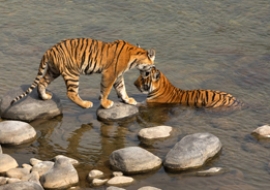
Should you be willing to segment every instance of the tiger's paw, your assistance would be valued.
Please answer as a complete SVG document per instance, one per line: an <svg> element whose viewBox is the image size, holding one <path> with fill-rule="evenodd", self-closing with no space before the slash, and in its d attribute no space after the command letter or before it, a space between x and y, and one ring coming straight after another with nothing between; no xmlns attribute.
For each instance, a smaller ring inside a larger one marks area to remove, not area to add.
<svg viewBox="0 0 270 190"><path fill-rule="evenodd" d="M41 98L44 100L50 100L52 97L52 93L48 92L44 93L46 94L41 95Z"/></svg>
<svg viewBox="0 0 270 190"><path fill-rule="evenodd" d="M93 105L94 104L90 101L83 101L81 105L82 108L87 109L92 107Z"/></svg>
<svg viewBox="0 0 270 190"><path fill-rule="evenodd" d="M134 105L137 105L137 101L133 98L129 98L125 100L126 103Z"/></svg>
<svg viewBox="0 0 270 190"><path fill-rule="evenodd" d="M107 109L113 106L114 102L110 100L106 99L101 99L101 106L106 109Z"/></svg>

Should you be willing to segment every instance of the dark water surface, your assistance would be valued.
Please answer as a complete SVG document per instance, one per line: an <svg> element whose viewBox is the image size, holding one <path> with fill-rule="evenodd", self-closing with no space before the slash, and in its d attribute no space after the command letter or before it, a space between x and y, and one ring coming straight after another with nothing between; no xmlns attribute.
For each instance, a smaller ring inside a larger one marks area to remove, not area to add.
<svg viewBox="0 0 270 190"><path fill-rule="evenodd" d="M37 130L38 138L32 144L13 148L3 148L3 152L11 155L17 159L20 164L27 162L33 157L44 160L48 160L57 155L62 154L79 160L81 164L78 168L81 189L105 189L105 187L91 188L85 177L91 169L101 169L108 177L112 172L107 161L112 151L129 146L141 146L163 159L171 147L185 135L200 132L210 132L218 137L223 145L222 152L200 169L207 169L211 167L222 167L226 170L225 174L208 177L198 177L191 171L172 173L160 169L151 173L133 176L137 182L123 188L130 189L137 189L143 186L149 185L162 189L265 189L270 188L268 166L270 159L270 140L257 138L250 134L256 127L269 123L270 115L270 2L266 0L225 0L221 1L211 0L196 1L192 0L167 1L155 0L127 1L68 1L0 0L0 97L10 90L24 84L29 84L34 80L41 57L46 49L62 39L77 37L89 37L105 41L113 41L117 39L123 39L146 48L156 48L156 65L171 81L176 86L185 89L195 89L200 88L218 90L229 92L249 105L249 108L229 114L216 114L188 108L172 107L142 108L138 116L128 121L108 124L100 122L96 119L96 110L99 105L99 91L100 75L82 76L80 80L80 93L82 98L94 101L94 107L85 111L67 99L64 81L60 77L48 87L61 98L64 112L62 116L46 121L41 120L30 123ZM171 138L158 142L151 147L145 147L139 143L137 134L140 129L159 125L168 125L174 127L175 133ZM129 95L140 102L146 98L134 88L133 83L139 73L136 69L125 75L126 87ZM118 101L113 90L110 97Z"/></svg>

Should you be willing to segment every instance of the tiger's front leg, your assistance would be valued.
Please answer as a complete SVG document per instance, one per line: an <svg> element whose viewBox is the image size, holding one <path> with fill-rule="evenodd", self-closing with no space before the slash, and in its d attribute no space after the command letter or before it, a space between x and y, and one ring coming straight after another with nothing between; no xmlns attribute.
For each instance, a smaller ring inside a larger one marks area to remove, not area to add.
<svg viewBox="0 0 270 190"><path fill-rule="evenodd" d="M113 106L114 102L108 99L108 97L110 93L115 80L111 73L107 71L102 73L101 86L100 103L103 108L107 109Z"/></svg>
<svg viewBox="0 0 270 190"><path fill-rule="evenodd" d="M128 97L128 95L127 95L125 86L124 81L123 75L122 75L120 76L119 76L114 84L114 89L115 87L118 97L119 97L126 103L130 104L135 105L137 104L136 100L133 98Z"/></svg>

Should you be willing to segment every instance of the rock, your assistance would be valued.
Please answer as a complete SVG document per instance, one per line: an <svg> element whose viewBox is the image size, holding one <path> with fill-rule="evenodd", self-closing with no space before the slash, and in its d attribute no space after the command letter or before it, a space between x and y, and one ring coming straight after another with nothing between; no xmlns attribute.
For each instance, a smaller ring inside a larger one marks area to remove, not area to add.
<svg viewBox="0 0 270 190"><path fill-rule="evenodd" d="M34 128L30 125L27 123L19 121L2 121L4 122L0 122L0 143L3 144L14 145L18 145L32 141L36 136L36 132Z"/></svg>
<svg viewBox="0 0 270 190"><path fill-rule="evenodd" d="M137 190L161 190L161 189L149 186L144 186L146 187L142 187Z"/></svg>
<svg viewBox="0 0 270 190"><path fill-rule="evenodd" d="M213 167L207 170L198 171L197 174L199 176L209 176L216 175L222 173L223 173L222 170L222 168L220 167Z"/></svg>
<svg viewBox="0 0 270 190"><path fill-rule="evenodd" d="M96 113L99 120L112 121L123 119L125 119L131 117L135 115L139 112L138 108L136 106L119 102L114 102L114 104L111 108L107 109L105 109L101 107L97 109L97 113Z"/></svg>
<svg viewBox="0 0 270 190"><path fill-rule="evenodd" d="M80 164L78 163L80 162L75 159L67 157L63 155L59 155L55 156L53 160L56 161L56 160L61 158L66 159L73 165L75 165L73 166Z"/></svg>
<svg viewBox="0 0 270 190"><path fill-rule="evenodd" d="M268 138L270 137L270 126L268 125L264 125L260 127L259 127L252 132L260 136Z"/></svg>
<svg viewBox="0 0 270 190"><path fill-rule="evenodd" d="M88 180L90 180L90 181L95 178L99 178L103 177L104 173L102 171L98 170L91 170L88 175Z"/></svg>
<svg viewBox="0 0 270 190"><path fill-rule="evenodd" d="M119 170L125 173L144 173L153 170L157 168L161 165L162 161L161 159L149 152L139 147L129 147L114 151L110 156L109 160L111 165L114 169Z"/></svg>
<svg viewBox="0 0 270 190"><path fill-rule="evenodd" d="M53 188L64 188L69 187L77 183L78 183L79 179L78 174L76 170L72 164L66 159L61 158L56 160L52 168L46 173L42 176L40 177L40 181L43 187L46 188L50 189Z"/></svg>
<svg viewBox="0 0 270 190"><path fill-rule="evenodd" d="M121 172L116 171L114 172L113 173L113 174L114 177L119 176L123 176L123 173Z"/></svg>
<svg viewBox="0 0 270 190"><path fill-rule="evenodd" d="M115 185L117 186L118 184L118 186L122 185L126 185L131 183L135 180L131 177L121 176L116 176L118 177L114 177L107 181L107 185L113 185L111 186Z"/></svg>
<svg viewBox="0 0 270 190"><path fill-rule="evenodd" d="M125 189L117 187L111 186L110 186L105 190L125 190Z"/></svg>
<svg viewBox="0 0 270 190"><path fill-rule="evenodd" d="M29 182L17 182L15 183L8 184L1 186L0 185L0 190L44 190L43 188L35 183Z"/></svg>
<svg viewBox="0 0 270 190"><path fill-rule="evenodd" d="M33 167L31 171L33 172L37 172L39 176L43 176L46 173L53 168L54 164L54 162L50 161L42 161L37 163L33 166Z"/></svg>
<svg viewBox="0 0 270 190"><path fill-rule="evenodd" d="M10 155L4 154L0 154L0 173L4 173L9 170L13 168L16 168L18 165L17 161L12 157Z"/></svg>
<svg viewBox="0 0 270 190"><path fill-rule="evenodd" d="M2 152L2 148L0 144L0 154L4 153Z"/></svg>
<svg viewBox="0 0 270 190"><path fill-rule="evenodd" d="M8 92L7 93L7 94L2 97L0 104L0 112L1 118L6 119L26 121L30 122L31 121L39 118L46 119L52 118L62 113L62 106L59 98L54 94L51 100L41 100L39 97L36 89L33 90L31 94L10 106L11 101L17 96L24 92L29 86L30 85L23 85L18 89L14 89Z"/></svg>
<svg viewBox="0 0 270 190"><path fill-rule="evenodd" d="M25 168L13 168L11 169L6 172L6 176L12 178L22 179L23 177L30 174L30 170L29 170Z"/></svg>
<svg viewBox="0 0 270 190"><path fill-rule="evenodd" d="M5 177L0 176L0 189L2 184L3 185L7 183L7 178Z"/></svg>
<svg viewBox="0 0 270 190"><path fill-rule="evenodd" d="M219 139L215 136L209 133L195 133L197 134L188 135L184 137L170 150L166 156L164 163L164 165L167 169L177 171L192 168L198 167L203 165L207 159L212 157L216 155L220 150L222 146L222 145Z"/></svg>
<svg viewBox="0 0 270 190"><path fill-rule="evenodd" d="M109 180L107 179L99 179L95 178L94 180L93 178L92 185L95 186L100 186L104 184Z"/></svg>
<svg viewBox="0 0 270 190"><path fill-rule="evenodd" d="M32 166L28 164L22 164L22 167L28 170L30 174L30 170L32 169Z"/></svg>
<svg viewBox="0 0 270 190"><path fill-rule="evenodd" d="M7 178L7 183L10 184L14 183L21 182L21 180L16 178Z"/></svg>
<svg viewBox="0 0 270 190"><path fill-rule="evenodd" d="M41 162L43 162L43 161L35 158L31 158L30 160L30 164L33 166Z"/></svg>
<svg viewBox="0 0 270 190"><path fill-rule="evenodd" d="M140 138L141 142L147 145L151 145L153 142L153 140L155 140L168 137L170 136L170 132L172 131L172 127L168 126L158 126L154 127L146 128L140 130L138 134L139 138Z"/></svg>

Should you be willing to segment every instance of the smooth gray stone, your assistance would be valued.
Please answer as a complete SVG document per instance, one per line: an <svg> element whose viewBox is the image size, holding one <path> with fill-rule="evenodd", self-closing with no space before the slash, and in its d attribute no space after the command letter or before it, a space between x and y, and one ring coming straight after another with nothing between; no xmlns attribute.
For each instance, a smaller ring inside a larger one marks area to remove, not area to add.
<svg viewBox="0 0 270 190"><path fill-rule="evenodd" d="M164 163L164 165L167 169L177 171L183 170L191 168L195 168L201 166L205 163L205 161L214 156L221 150L222 146L222 145L219 139L215 136L209 133L196 133L194 134L185 136L170 150L166 156Z"/></svg>
<svg viewBox="0 0 270 190"><path fill-rule="evenodd" d="M139 111L137 106L132 105L119 102L114 102L114 104L111 108L107 109L105 109L101 107L98 108L96 113L99 120L112 121L124 119L129 118L136 115Z"/></svg>
<svg viewBox="0 0 270 190"><path fill-rule="evenodd" d="M36 136L36 132L34 128L30 125L27 123L19 121L2 121L4 122L0 122L0 143L3 144L14 145L18 145L32 141Z"/></svg>
<svg viewBox="0 0 270 190"><path fill-rule="evenodd" d="M109 159L110 163L113 168L114 169L119 170L125 173L144 173L153 170L157 168L162 164L162 160L156 156L149 152L139 147L128 147L126 148L120 149L112 152Z"/></svg>
<svg viewBox="0 0 270 190"><path fill-rule="evenodd" d="M0 190L45 190L42 187L35 183L29 182L17 182L15 183L8 184L1 186L0 185Z"/></svg>
<svg viewBox="0 0 270 190"><path fill-rule="evenodd" d="M10 106L11 101L18 95L19 95L25 91L29 86L27 85L22 85L19 89L17 88L10 91L5 95L2 98L0 104L0 112L1 118L6 119L26 121L30 122L31 121L39 118L48 119L52 118L58 115L62 114L62 106L59 98L54 94L51 100L41 100L39 97L36 89L33 90L32 93Z"/></svg>

